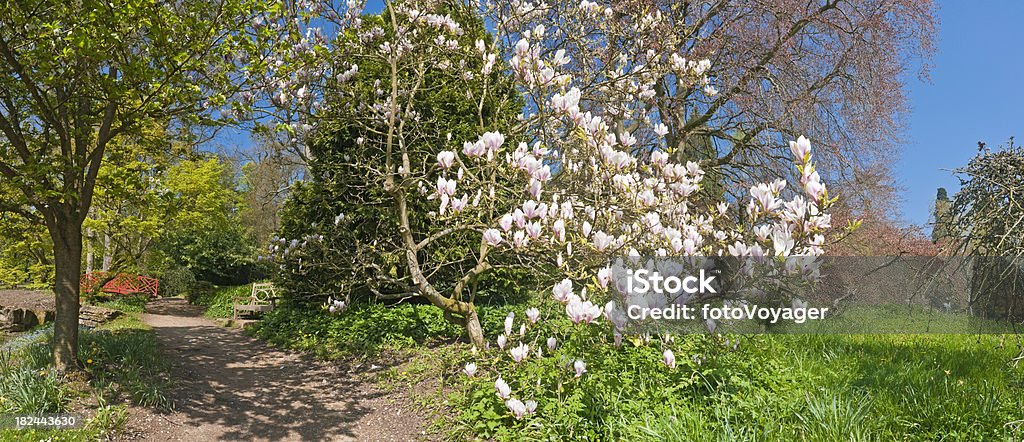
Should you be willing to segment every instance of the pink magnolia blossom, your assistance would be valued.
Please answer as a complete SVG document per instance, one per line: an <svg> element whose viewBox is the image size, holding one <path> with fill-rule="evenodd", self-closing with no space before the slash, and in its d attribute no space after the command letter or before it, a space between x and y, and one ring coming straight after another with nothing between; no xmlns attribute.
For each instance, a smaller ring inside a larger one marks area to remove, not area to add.
<svg viewBox="0 0 1024 442"><path fill-rule="evenodd" d="M512 214L512 219L515 225L520 229L524 228L527 221L527 218L523 210L517 208Z"/></svg>
<svg viewBox="0 0 1024 442"><path fill-rule="evenodd" d="M511 389L508 383L504 381L500 376L495 382L494 386L498 397L504 400L506 400L511 397Z"/></svg>
<svg viewBox="0 0 1024 442"><path fill-rule="evenodd" d="M586 363L582 360L576 360L573 365L574 372L576 378L580 378L586 371Z"/></svg>
<svg viewBox="0 0 1024 442"><path fill-rule="evenodd" d="M529 346L522 342L518 347L514 347L510 350L510 354L514 361L518 363L523 361L529 354Z"/></svg>
<svg viewBox="0 0 1024 442"><path fill-rule="evenodd" d="M469 198L468 194L464 194L461 198L456 198L451 200L451 207L454 212L460 212L466 208L469 202Z"/></svg>
<svg viewBox="0 0 1024 442"><path fill-rule="evenodd" d="M504 321L504 330L506 335L511 335L514 322L515 312L509 312Z"/></svg>
<svg viewBox="0 0 1024 442"><path fill-rule="evenodd" d="M480 140L483 144L489 160L494 157L493 156L499 149L504 142L504 136L499 132L486 132L481 136Z"/></svg>
<svg viewBox="0 0 1024 442"><path fill-rule="evenodd" d="M448 169L454 164L455 156L455 152L451 151L442 151L437 154L437 162L439 166L443 169Z"/></svg>
<svg viewBox="0 0 1024 442"><path fill-rule="evenodd" d="M536 239L540 237L542 228L539 222L534 221L526 224L525 230L530 239Z"/></svg>
<svg viewBox="0 0 1024 442"><path fill-rule="evenodd" d="M511 228L513 223L513 215L509 214L504 214L499 221L499 225L504 232L508 232Z"/></svg>
<svg viewBox="0 0 1024 442"><path fill-rule="evenodd" d="M602 307L595 305L589 300L585 301L576 297L571 297L566 307L566 312L574 324L578 324L582 322L589 324L602 315Z"/></svg>
<svg viewBox="0 0 1024 442"><path fill-rule="evenodd" d="M486 148L484 144L480 141L476 142L468 142L468 141L463 144L463 153L467 156L471 158L480 157L486 152Z"/></svg>
<svg viewBox="0 0 1024 442"><path fill-rule="evenodd" d="M557 219L552 225L552 232L555 234L555 238L560 242L564 242L566 233L565 222L563 219Z"/></svg>
<svg viewBox="0 0 1024 442"><path fill-rule="evenodd" d="M671 349L666 349L663 353L663 361L667 367L675 369L676 365L676 359L674 354Z"/></svg>
<svg viewBox="0 0 1024 442"><path fill-rule="evenodd" d="M509 410L515 417L517 420L521 420L528 412L526 405L521 401L515 398L511 398L506 401L506 406Z"/></svg>
<svg viewBox="0 0 1024 442"><path fill-rule="evenodd" d="M564 279L555 285L552 290L553 296L555 300L559 302L564 304L569 301L569 297L572 293L572 289L573 285L572 281L568 279Z"/></svg>
<svg viewBox="0 0 1024 442"><path fill-rule="evenodd" d="M810 160L811 143L808 139L801 135L796 141L790 141L789 143L790 151L799 164L804 164Z"/></svg>
<svg viewBox="0 0 1024 442"><path fill-rule="evenodd" d="M451 196L455 193L456 188L457 184L455 180L448 180L440 176L437 181L437 191L438 195Z"/></svg>
<svg viewBox="0 0 1024 442"><path fill-rule="evenodd" d="M526 310L526 315L529 320L532 324L536 324L538 322L540 315L540 311L536 307L532 307Z"/></svg>
<svg viewBox="0 0 1024 442"><path fill-rule="evenodd" d="M606 267L599 270L597 274L597 279L599 284L602 288L606 288L611 281L613 276L612 269L608 267Z"/></svg>
<svg viewBox="0 0 1024 442"><path fill-rule="evenodd" d="M484 241L491 246L496 246L502 242L502 237L501 232L496 229L487 229L483 234Z"/></svg>
<svg viewBox="0 0 1024 442"><path fill-rule="evenodd" d="M805 194L813 201L820 201L824 195L826 190L825 185L821 183L819 175L817 171L813 171L809 176L803 187Z"/></svg>
<svg viewBox="0 0 1024 442"><path fill-rule="evenodd" d="M596 231L593 235L592 243L595 249L599 252L603 252L613 244L613 237L607 234L602 231Z"/></svg>
<svg viewBox="0 0 1024 442"><path fill-rule="evenodd" d="M528 237L526 236L525 231L520 230L515 232L513 236L513 243L514 247L518 249L525 248L529 241Z"/></svg>

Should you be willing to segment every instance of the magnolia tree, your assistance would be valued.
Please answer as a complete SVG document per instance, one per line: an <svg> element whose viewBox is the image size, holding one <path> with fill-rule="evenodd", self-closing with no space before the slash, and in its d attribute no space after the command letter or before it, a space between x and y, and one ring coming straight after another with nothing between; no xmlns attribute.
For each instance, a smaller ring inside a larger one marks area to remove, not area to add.
<svg viewBox="0 0 1024 442"><path fill-rule="evenodd" d="M678 53L645 52L634 58L625 53L611 59L579 60L610 38L625 38L659 23L656 14L611 21L607 18L628 16L628 11L616 11L585 1L559 20L580 25L585 39L576 40L577 53L564 48L550 50L549 40L559 35L541 22L521 32L508 49L485 38L467 40L465 16L428 3L387 4L380 22L359 23L332 44L336 74L319 84L322 91L338 88L341 108L344 121L333 126L353 140L351 161L343 166L363 179L342 181L367 206L387 205L386 218L374 220L377 235L339 244L319 233L299 238L280 238L270 249L286 271L315 273L327 268L345 274L358 273L379 296L420 296L446 311L448 317L464 325L475 347L486 346L473 304L472 285L495 268L495 262L537 271L558 282L552 292L575 323L592 323L605 313L610 258L617 255L791 256L820 254L830 219L824 211L831 201L811 160L809 140L801 138L790 143L799 182L786 198L786 181L778 180L750 187L750 201L722 200L701 190L707 185L705 168L667 140L668 128L644 101L656 94L655 78L673 77L677 88L689 88L695 96L712 97L716 94L710 61L689 59ZM432 116L419 112L428 87L437 87L435 75L456 83L495 77L506 49L511 55L507 67L529 103L518 124L505 131L497 130L494 117L482 112L495 93L486 79L480 87L466 87L465 97L481 104L465 116L478 132L436 142L423 134ZM451 263L439 261L438 247L454 236L471 244L454 277L445 270ZM357 231L368 220L341 212L332 221L341 231ZM351 263L324 262L315 250L335 248L355 254ZM346 84L359 77L373 88L346 90ZM381 259L359 262L366 251L377 254ZM343 310L344 300L331 301L331 311ZM313 180L331 180L328 173Z"/></svg>

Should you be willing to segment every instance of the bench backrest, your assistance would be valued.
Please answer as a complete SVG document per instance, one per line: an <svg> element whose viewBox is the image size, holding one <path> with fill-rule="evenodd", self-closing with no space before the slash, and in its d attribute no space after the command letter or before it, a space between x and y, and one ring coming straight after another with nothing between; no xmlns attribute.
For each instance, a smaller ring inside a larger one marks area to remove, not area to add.
<svg viewBox="0 0 1024 442"><path fill-rule="evenodd" d="M276 296L276 292L272 283L257 283L253 284L250 303L254 304L270 304Z"/></svg>

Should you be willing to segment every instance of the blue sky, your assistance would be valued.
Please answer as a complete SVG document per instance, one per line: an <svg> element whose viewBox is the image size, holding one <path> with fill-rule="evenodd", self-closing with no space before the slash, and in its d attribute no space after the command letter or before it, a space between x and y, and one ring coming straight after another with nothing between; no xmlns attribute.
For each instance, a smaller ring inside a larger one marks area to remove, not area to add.
<svg viewBox="0 0 1024 442"><path fill-rule="evenodd" d="M902 207L904 221L917 224L927 223L937 187L945 187L952 196L959 187L959 181L947 170L962 166L977 152L977 141L984 141L992 147L1002 144L1011 136L1017 136L1019 141L1024 141L1024 115L1020 114L1024 101L1024 48L1024 36L1019 27L1024 21L1024 1L942 1L939 12L940 17L938 51L934 58L930 84L911 77L907 83L910 112L907 119L907 131L901 159L895 169L897 180L906 190Z"/></svg>

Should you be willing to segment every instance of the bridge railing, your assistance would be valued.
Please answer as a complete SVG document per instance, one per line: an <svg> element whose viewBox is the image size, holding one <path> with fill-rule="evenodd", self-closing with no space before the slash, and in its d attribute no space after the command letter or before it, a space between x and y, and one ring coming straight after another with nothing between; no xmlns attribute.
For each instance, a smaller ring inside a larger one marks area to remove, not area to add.
<svg viewBox="0 0 1024 442"><path fill-rule="evenodd" d="M109 279L103 286L101 291L107 293L126 295L133 294L146 294L152 297L158 296L159 290L159 280L151 277L123 273L119 273L115 275L105 272L94 272L82 275L80 285L83 292L91 290L97 285Z"/></svg>

